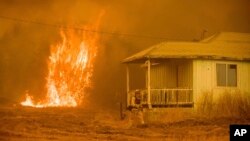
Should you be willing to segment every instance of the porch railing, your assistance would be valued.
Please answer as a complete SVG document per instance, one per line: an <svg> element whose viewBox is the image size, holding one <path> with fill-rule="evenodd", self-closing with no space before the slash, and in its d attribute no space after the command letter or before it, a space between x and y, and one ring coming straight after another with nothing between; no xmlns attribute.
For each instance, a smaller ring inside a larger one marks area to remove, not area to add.
<svg viewBox="0 0 250 141"><path fill-rule="evenodd" d="M185 106L189 107L193 105L193 90L188 88L177 88L173 89L151 89L150 93L151 97L151 103L152 107L168 107ZM141 94L141 101L143 105L147 105L147 99L148 93L147 95L147 90L140 90ZM130 98L133 94L133 91L132 91L128 94L131 96L129 96Z"/></svg>
<svg viewBox="0 0 250 141"><path fill-rule="evenodd" d="M174 89L151 89L151 102L152 106L187 106L191 106L193 104L193 100L192 89L182 88L178 88Z"/></svg>

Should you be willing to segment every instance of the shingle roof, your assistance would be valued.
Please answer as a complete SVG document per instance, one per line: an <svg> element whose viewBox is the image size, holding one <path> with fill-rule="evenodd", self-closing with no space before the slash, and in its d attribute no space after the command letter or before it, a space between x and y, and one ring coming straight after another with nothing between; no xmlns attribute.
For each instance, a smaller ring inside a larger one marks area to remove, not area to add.
<svg viewBox="0 0 250 141"><path fill-rule="evenodd" d="M164 42L153 46L147 49L133 55L123 60L124 63L143 61L147 60L149 58L154 59L177 58L185 58L194 59L198 58L209 59L235 60L243 60L250 61L250 33L239 33L227 32L223 32L214 35L199 42Z"/></svg>

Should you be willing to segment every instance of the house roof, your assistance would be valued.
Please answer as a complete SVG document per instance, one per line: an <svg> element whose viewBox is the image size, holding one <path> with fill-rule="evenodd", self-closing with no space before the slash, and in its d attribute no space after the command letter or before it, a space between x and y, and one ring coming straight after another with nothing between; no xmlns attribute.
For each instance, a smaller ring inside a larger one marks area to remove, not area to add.
<svg viewBox="0 0 250 141"><path fill-rule="evenodd" d="M239 33L227 32L223 32L214 35L198 42L164 42L153 46L147 49L133 55L123 60L123 63L141 62L147 60L148 58L153 59L160 59L175 58L202 59L206 59L229 60L243 60L250 61L250 33Z"/></svg>

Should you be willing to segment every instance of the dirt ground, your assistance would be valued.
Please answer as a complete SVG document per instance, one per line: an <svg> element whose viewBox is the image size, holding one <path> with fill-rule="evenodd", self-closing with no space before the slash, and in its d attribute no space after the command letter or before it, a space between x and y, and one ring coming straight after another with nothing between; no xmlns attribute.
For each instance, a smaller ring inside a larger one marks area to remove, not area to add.
<svg viewBox="0 0 250 141"><path fill-rule="evenodd" d="M159 119L159 123L155 122L147 122L143 125L135 123L127 118L124 120L120 120L119 111L90 110L81 108L45 108L41 109L18 107L2 107L0 110L0 140L42 140L40 141L49 140L68 140L72 141L83 140L118 140L122 141L141 140L151 140L155 141L160 140L174 140L178 141L195 140L229 140L229 124L236 123L250 124L249 120L236 119L224 118L214 119L196 118L192 117L170 122L160 122L164 120Z"/></svg>

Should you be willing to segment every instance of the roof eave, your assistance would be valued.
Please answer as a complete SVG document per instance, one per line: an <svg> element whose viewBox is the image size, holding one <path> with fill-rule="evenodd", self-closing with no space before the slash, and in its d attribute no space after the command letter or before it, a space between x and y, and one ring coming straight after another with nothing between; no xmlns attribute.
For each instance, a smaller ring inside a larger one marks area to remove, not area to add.
<svg viewBox="0 0 250 141"><path fill-rule="evenodd" d="M246 57L241 57L225 56L209 55L191 55L185 56L180 55L176 56L146 56L138 58L128 58L123 60L122 63L126 64L127 63L139 63L143 62L142 63L149 59L149 58L154 59L201 59L216 60L220 60L237 61L250 61L250 58Z"/></svg>

